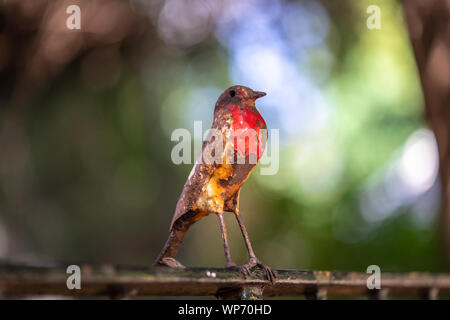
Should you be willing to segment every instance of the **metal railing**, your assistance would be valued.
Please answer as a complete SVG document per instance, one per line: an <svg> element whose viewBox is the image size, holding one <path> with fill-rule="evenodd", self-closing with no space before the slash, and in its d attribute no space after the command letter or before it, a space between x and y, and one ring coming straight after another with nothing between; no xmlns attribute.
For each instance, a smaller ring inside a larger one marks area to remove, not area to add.
<svg viewBox="0 0 450 320"><path fill-rule="evenodd" d="M409 273L405 274L381 273L381 289L368 289L367 280L370 275L365 273L351 272L294 270L276 270L277 278L273 284L264 279L262 271L257 270L245 278L239 271L216 268L197 268L179 269L157 268L140 268L81 265L81 289L68 289L67 280L70 274L66 273L66 267L44 267L4 264L0 264L0 296L5 297L46 296L69 296L85 298L94 297L107 297L115 299L123 299L141 296L214 296L220 299L260 299L270 297L303 297L309 299L341 298L345 297L377 299L400 297L410 297L426 299L446 298L450 296L450 274Z"/></svg>

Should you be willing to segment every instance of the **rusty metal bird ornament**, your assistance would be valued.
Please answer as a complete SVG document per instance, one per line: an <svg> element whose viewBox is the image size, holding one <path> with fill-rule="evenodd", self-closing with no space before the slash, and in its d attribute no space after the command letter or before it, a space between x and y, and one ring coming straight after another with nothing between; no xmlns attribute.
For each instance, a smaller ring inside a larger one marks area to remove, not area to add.
<svg viewBox="0 0 450 320"><path fill-rule="evenodd" d="M203 144L202 152L196 161L181 194L171 223L169 237L154 265L176 268L184 268L175 258L178 249L186 233L191 225L203 217L212 213L217 214L226 258L226 267L239 269L247 276L253 268L258 267L263 269L268 279L273 283L275 276L274 272L257 258L254 252L245 227L239 212L239 195L242 186L256 166L265 149L267 138L267 129L265 121L258 111L255 105L255 100L266 95L264 92L254 91L248 87L236 85L229 88L222 93L215 104L213 123L207 138ZM224 221L224 212L232 212L236 218L242 232L250 259L248 263L238 267L232 260L228 243L226 227Z"/></svg>

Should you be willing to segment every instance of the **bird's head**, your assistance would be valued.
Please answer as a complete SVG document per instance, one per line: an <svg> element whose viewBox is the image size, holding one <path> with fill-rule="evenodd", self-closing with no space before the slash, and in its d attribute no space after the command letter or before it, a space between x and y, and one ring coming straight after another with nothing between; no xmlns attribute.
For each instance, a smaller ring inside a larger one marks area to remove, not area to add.
<svg viewBox="0 0 450 320"><path fill-rule="evenodd" d="M218 99L216 103L216 109L230 105L245 105L251 107L255 107L255 100L266 95L266 93L259 91L255 91L247 87L239 85L235 85L230 87L223 92Z"/></svg>

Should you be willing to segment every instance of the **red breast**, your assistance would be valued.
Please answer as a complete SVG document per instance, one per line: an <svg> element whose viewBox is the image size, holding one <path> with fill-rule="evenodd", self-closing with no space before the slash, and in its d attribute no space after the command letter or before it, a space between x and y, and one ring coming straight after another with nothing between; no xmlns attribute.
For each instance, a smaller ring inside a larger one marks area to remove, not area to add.
<svg viewBox="0 0 450 320"><path fill-rule="evenodd" d="M256 152L257 159L259 160L263 153L265 148L264 133L259 130L266 129L266 124L263 118L254 106L252 109L245 104L242 106L234 104L230 106L231 113L232 113L234 137L234 149L242 155L247 156L251 153Z"/></svg>

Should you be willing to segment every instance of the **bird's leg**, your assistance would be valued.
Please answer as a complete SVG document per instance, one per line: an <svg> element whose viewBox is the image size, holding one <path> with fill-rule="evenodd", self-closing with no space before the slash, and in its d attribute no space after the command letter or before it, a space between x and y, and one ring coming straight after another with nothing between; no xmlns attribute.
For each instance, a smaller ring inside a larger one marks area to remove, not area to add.
<svg viewBox="0 0 450 320"><path fill-rule="evenodd" d="M184 221L183 220L179 220L174 227L171 228L168 239L165 244L161 252L155 262L153 266L166 266L172 268L186 268L174 258L179 248L188 229L192 222L188 220Z"/></svg>
<svg viewBox="0 0 450 320"><path fill-rule="evenodd" d="M237 207L234 212L244 238L245 242L249 255L250 259L249 263L242 266L242 269L246 275L249 275L251 269L257 266L262 268L264 271L268 280L272 283L276 277L275 273L271 269L271 268L260 261L256 256L253 250L246 228L240 216Z"/></svg>
<svg viewBox="0 0 450 320"><path fill-rule="evenodd" d="M245 241L246 246L249 254L250 260L255 259L256 259L256 257L251 244L245 225L244 225L240 216L237 210L236 209L235 214L236 218L238 222L240 228Z"/></svg>
<svg viewBox="0 0 450 320"><path fill-rule="evenodd" d="M232 261L231 256L230 250L228 242L226 226L224 220L223 213L217 213L217 214L219 218L219 223L221 232L222 240L224 248L226 261L226 266L227 268L234 267L237 265Z"/></svg>

